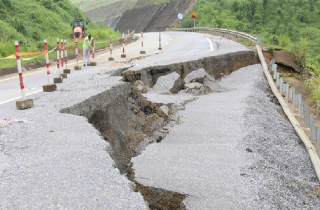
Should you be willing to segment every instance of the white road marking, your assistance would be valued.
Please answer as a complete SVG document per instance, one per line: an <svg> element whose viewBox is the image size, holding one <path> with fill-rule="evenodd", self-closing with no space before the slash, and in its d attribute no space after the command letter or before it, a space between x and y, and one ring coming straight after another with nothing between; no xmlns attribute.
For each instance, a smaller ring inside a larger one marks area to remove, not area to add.
<svg viewBox="0 0 320 210"><path fill-rule="evenodd" d="M17 100L21 99L21 97L17 97L3 102L0 102L0 106L1 105L11 102L15 100ZM36 94L40 92L43 92L43 90L40 90L35 92L27 94L25 95L28 96Z"/></svg>
<svg viewBox="0 0 320 210"><path fill-rule="evenodd" d="M210 51L214 51L213 45L211 40L208 38L200 34L196 33L191 33L194 34L198 35L206 39L209 43L210 47Z"/></svg>

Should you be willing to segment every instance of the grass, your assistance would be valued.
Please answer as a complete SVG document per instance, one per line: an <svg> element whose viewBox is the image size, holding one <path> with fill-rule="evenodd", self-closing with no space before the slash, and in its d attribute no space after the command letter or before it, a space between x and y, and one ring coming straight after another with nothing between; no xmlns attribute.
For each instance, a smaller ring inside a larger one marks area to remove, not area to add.
<svg viewBox="0 0 320 210"><path fill-rule="evenodd" d="M56 45L56 38L69 39L69 35L72 33L72 28L70 24L74 18L85 18L84 14L67 0L22 0L7 0L3 1L0 1L0 59L16 53L15 52L14 41L18 39L20 46L20 52L33 52L44 51L44 39L48 39L48 46L49 50L53 49ZM91 33L97 43L109 40L110 35L116 39L122 36L104 25L96 25L87 20L88 24L86 25L87 33ZM0 69L16 66L16 59L7 59L5 60L0 60ZM22 61L22 64L43 60L46 59L42 56L30 61ZM107 42L102 44L97 44L97 48L106 46L110 43ZM52 59L56 57L56 53L51 53L50 58ZM74 54L73 50L68 50L68 55ZM75 44L68 40L68 47Z"/></svg>

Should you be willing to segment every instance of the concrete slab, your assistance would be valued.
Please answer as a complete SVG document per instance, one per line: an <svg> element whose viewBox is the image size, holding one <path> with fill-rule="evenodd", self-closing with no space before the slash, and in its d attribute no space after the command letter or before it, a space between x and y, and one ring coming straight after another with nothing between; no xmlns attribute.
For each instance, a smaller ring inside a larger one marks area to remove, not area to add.
<svg viewBox="0 0 320 210"><path fill-rule="evenodd" d="M70 74L71 72L71 70L69 69L64 69L63 72L67 74Z"/></svg>
<svg viewBox="0 0 320 210"><path fill-rule="evenodd" d="M16 101L16 106L18 110L22 110L31 108L32 106L33 108L33 99L27 99L23 100L20 100Z"/></svg>
<svg viewBox="0 0 320 210"><path fill-rule="evenodd" d="M52 84L48 85L44 85L43 88L43 92L53 92L57 90L57 88L56 84Z"/></svg>

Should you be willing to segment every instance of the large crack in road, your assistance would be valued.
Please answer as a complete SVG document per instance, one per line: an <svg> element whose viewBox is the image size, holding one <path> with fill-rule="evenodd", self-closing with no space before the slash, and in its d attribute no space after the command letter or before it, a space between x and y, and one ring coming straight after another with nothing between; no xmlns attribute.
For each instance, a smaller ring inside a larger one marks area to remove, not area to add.
<svg viewBox="0 0 320 210"><path fill-rule="evenodd" d="M131 158L138 156L150 143L160 143L165 138L169 131L168 127L172 127L179 122L179 116L176 114L178 110L184 109L184 105L196 99L193 97L185 98L182 103L173 103L153 102L142 95L148 92L148 89L155 84L159 77L175 72L179 72L182 80L197 67L205 66L209 67L215 63L217 64L217 59L213 56L212 58L165 66L157 66L155 70L152 70L150 75L150 69L139 71L139 75L145 71L149 78L148 81L154 81L151 83L143 79L144 83L138 80L130 78L130 82L120 84L112 88L71 107L61 110L61 113L73 114L86 117L91 124L97 129L110 146L106 149L115 163L115 167L119 169L120 173L126 175L128 179L134 183L134 190L142 194L150 209L159 210L166 210L173 209L184 210L185 208L183 201L186 197L186 195L154 187L145 186L135 180L135 174L132 168ZM257 60L253 56L251 51L241 53L252 59L238 60L239 53L230 54L220 57L218 73L211 69L207 69L215 75L229 74L239 68L253 63ZM178 92L182 89L191 87L178 84L174 92ZM235 64L231 64L225 65L226 61L231 59L237 60ZM205 89L199 90L194 91L198 94L203 94ZM112 74L117 75L127 69L123 69ZM128 71L124 79L128 82ZM197 85L193 88L197 89Z"/></svg>
<svg viewBox="0 0 320 210"><path fill-rule="evenodd" d="M140 192L148 203L150 209L184 209L182 202L186 196L178 193L167 191L163 189L159 189L145 186L135 181L135 177L132 168L131 158L139 155L146 146L151 143L160 142L165 136L167 132L162 128L170 122L170 119L165 120L161 115L159 107L163 104L151 103L136 92L134 87L129 83L125 83L113 88L91 99L91 100L98 104L93 105L100 108L92 108L88 103L78 104L76 108L63 110L60 112L87 116L89 122L99 131L106 141L110 142L110 146L107 150L115 162L115 165L119 170L121 174L126 174L129 179L135 183L135 190ZM174 113L173 107L169 107L171 113ZM103 100L100 100L102 96Z"/></svg>

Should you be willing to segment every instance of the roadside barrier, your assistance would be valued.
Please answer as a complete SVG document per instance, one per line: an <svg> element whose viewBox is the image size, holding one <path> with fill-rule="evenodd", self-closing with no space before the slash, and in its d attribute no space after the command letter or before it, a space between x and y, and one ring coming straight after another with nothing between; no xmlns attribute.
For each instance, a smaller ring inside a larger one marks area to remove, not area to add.
<svg viewBox="0 0 320 210"><path fill-rule="evenodd" d="M121 54L121 58L126 58L125 49L125 37L123 32L122 40L123 50L123 54Z"/></svg>
<svg viewBox="0 0 320 210"><path fill-rule="evenodd" d="M22 98L22 100L25 100L26 99L24 87L23 78L22 68L21 66L20 55L19 42L17 41L15 41L15 49L16 53L17 65L19 76L20 86Z"/></svg>
<svg viewBox="0 0 320 210"><path fill-rule="evenodd" d="M146 51L143 50L143 46L144 48L143 43L143 32L141 32L141 41L142 51L141 49L140 54L146 54Z"/></svg>
<svg viewBox="0 0 320 210"><path fill-rule="evenodd" d="M23 76L21 63L20 56L19 42L17 41L15 41L15 49L16 53L17 65L19 75L20 87L21 91L22 99L18 101L16 101L16 106L18 110L20 110L30 108L33 106L33 100L31 99L26 99L25 91L24 89Z"/></svg>
<svg viewBox="0 0 320 210"><path fill-rule="evenodd" d="M78 46L78 41L79 40L75 39L75 46L76 60L76 67L75 65L74 70L81 70L82 68L82 66L79 66L79 61L78 63L79 59L79 55Z"/></svg>
<svg viewBox="0 0 320 210"><path fill-rule="evenodd" d="M95 55L95 41L93 37L92 39L92 59L94 59ZM97 62L91 61L90 64L92 66L96 66L97 64Z"/></svg>
<svg viewBox="0 0 320 210"><path fill-rule="evenodd" d="M64 70L63 68L63 73L68 74L72 73L71 72L71 71L68 67L68 62L67 47L67 41L65 38L64 43L64 56L65 54L64 60L65 58L64 62L66 67L65 68Z"/></svg>
<svg viewBox="0 0 320 210"><path fill-rule="evenodd" d="M63 39L61 39L60 42L61 48L60 46L61 60L61 67L63 70L64 64L64 45L63 47L64 43L63 45Z"/></svg>
<svg viewBox="0 0 320 210"><path fill-rule="evenodd" d="M61 74L60 65L60 50L59 43L60 45L59 38L57 38L57 48L56 46L57 52L57 62L56 60L57 67L55 72L54 74L55 76L57 72L59 75L59 76L54 78L54 83L62 83L63 79Z"/></svg>
<svg viewBox="0 0 320 210"><path fill-rule="evenodd" d="M159 46L158 50L162 50L161 43L161 32L159 32Z"/></svg>
<svg viewBox="0 0 320 210"><path fill-rule="evenodd" d="M275 77L279 82L280 80L279 75L276 71L276 66L273 65L272 69L277 76L276 77L272 76L268 69L268 67L265 60L261 49L259 45L256 45L257 52L265 75L274 95L276 96L280 104L301 140L304 144L309 154L312 163L319 181L320 181L320 160L317 154L318 149L319 154L320 152L320 144L318 140L317 143L317 150L316 150L315 148L299 123L294 116L290 110L285 100L278 90L276 85L273 80ZM300 113L303 113L307 109L305 104L302 103L302 99L301 94L295 95L295 89L289 88L288 97L292 98L294 106L299 106ZM307 121L306 125L313 125L313 117L307 118L306 122ZM279 83L279 89L280 87L280 81ZM314 130L310 133L315 132Z"/></svg>
<svg viewBox="0 0 320 210"><path fill-rule="evenodd" d="M49 57L48 48L47 41L45 38L44 43L46 53L45 57L46 55L46 63L47 71L48 85L50 85L50 76L49 61Z"/></svg>
<svg viewBox="0 0 320 210"><path fill-rule="evenodd" d="M112 56L112 46L113 48L112 43L112 36L110 36L110 57L108 59L109 61L113 61L114 59Z"/></svg>
<svg viewBox="0 0 320 210"><path fill-rule="evenodd" d="M47 72L48 84L46 85L41 86L43 87L43 92L52 92L56 90L57 88L55 84L51 84L50 70L49 67L49 55L47 43L47 41L45 38L44 42L46 54L46 62Z"/></svg>
<svg viewBox="0 0 320 210"><path fill-rule="evenodd" d="M92 39L92 57L94 60L95 50L95 42L93 37Z"/></svg>

